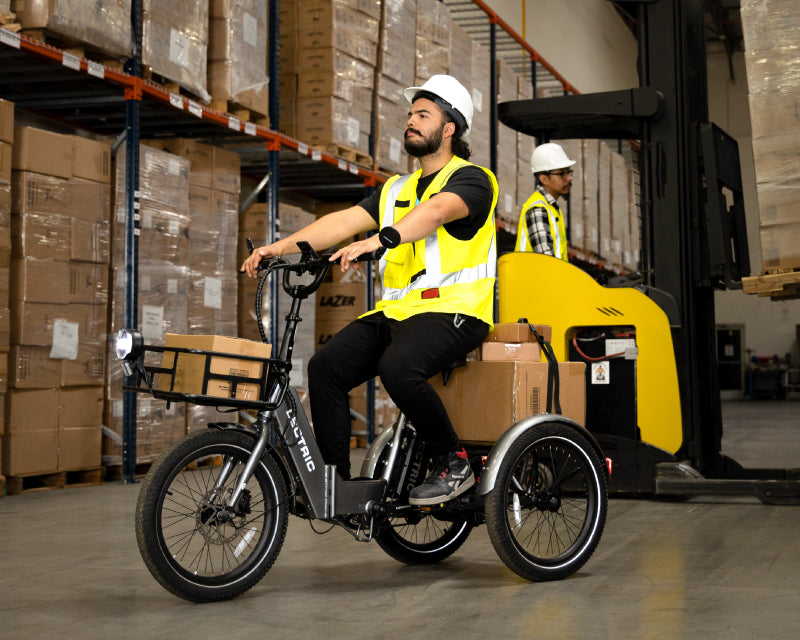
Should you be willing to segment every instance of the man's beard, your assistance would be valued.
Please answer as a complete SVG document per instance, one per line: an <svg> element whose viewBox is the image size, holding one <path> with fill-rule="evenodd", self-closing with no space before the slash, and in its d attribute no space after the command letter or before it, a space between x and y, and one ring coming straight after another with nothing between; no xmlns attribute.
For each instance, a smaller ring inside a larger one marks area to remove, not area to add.
<svg viewBox="0 0 800 640"><path fill-rule="evenodd" d="M413 157L418 158L430 155L438 151L441 146L443 138L443 132L444 124L440 128L435 131L427 138L418 133L421 138L411 138L405 137L404 146L406 152Z"/></svg>

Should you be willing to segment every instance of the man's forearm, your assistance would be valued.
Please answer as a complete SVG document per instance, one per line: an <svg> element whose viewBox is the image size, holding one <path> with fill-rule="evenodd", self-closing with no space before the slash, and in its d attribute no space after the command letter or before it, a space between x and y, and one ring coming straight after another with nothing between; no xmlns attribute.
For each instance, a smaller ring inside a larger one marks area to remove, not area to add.
<svg viewBox="0 0 800 640"><path fill-rule="evenodd" d="M323 250L338 244L347 239L366 231L376 229L377 225L367 211L357 205L349 208L328 214L323 216L304 228L277 242L281 255L299 253L297 242L306 241L316 250Z"/></svg>

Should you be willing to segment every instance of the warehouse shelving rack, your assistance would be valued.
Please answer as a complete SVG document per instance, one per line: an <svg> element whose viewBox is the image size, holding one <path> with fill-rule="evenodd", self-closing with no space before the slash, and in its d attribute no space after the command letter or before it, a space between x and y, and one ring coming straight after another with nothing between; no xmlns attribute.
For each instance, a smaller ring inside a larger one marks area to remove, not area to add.
<svg viewBox="0 0 800 640"><path fill-rule="evenodd" d="M141 18L132 20L133 54L124 71L73 54L30 37L0 28L0 95L19 108L42 117L59 127L114 138L113 153L126 143L126 254L125 325L136 327L138 252L138 146L141 139L165 137L183 137L211 142L241 154L243 172L262 178L259 187L267 187L271 225L267 241L274 240L279 190L302 192L307 197L322 201L356 201L385 180L385 174L321 150L269 128L211 109L193 98L141 77ZM530 60L530 71L521 71L537 87L560 85L564 92L578 92L481 0L461 1L445 0L455 21L476 39L488 38L492 64L490 112L492 123L497 123L495 59L504 59L520 74L516 51L524 51ZM124 398L122 479L126 482L134 482L136 454L136 396L128 391ZM278 21L280 0L269 0L270 78L278 78ZM270 84L270 122L277 130L279 97L277 82ZM490 139L492 151L491 169L497 171L497 130L494 124ZM371 401L367 403L368 434L375 416ZM132 16L141 16L141 0L132 0ZM270 305L273 315L269 326L277 327L277 305ZM513 234L516 230L500 225L501 230ZM271 295L275 300L277 282L273 283ZM488 25L488 36L481 35Z"/></svg>
<svg viewBox="0 0 800 640"><path fill-rule="evenodd" d="M134 73L125 72L72 54L22 34L0 29L0 95L22 109L47 119L57 126L117 138L112 148L115 152L126 140L126 182L128 198L126 205L126 274L125 321L127 326L136 327L136 319L138 207L138 142L142 139L168 136L210 140L243 153L243 169L272 176L281 174L286 188L300 188L312 198L359 199L366 190L385 180L385 176L262 126L213 110L185 95L173 92ZM132 483L135 470L135 399L126 394L123 405L123 480ZM276 191L271 201L277 203L277 179L269 185ZM271 211L271 220L276 220L275 212Z"/></svg>

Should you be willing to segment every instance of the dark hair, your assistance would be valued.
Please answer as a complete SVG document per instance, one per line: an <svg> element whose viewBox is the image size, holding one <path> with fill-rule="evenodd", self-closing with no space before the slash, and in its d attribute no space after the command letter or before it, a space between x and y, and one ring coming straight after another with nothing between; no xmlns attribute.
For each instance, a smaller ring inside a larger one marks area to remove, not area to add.
<svg viewBox="0 0 800 640"><path fill-rule="evenodd" d="M462 138L465 127L461 125L454 119L449 111L442 109L445 121L445 123L452 122L455 126L455 131L451 139L451 150L453 154L465 160L469 160L472 152L468 142Z"/></svg>
<svg viewBox="0 0 800 640"><path fill-rule="evenodd" d="M461 137L461 131L457 129L457 131L451 139L451 147L453 154L465 160L469 160L472 152L468 142Z"/></svg>

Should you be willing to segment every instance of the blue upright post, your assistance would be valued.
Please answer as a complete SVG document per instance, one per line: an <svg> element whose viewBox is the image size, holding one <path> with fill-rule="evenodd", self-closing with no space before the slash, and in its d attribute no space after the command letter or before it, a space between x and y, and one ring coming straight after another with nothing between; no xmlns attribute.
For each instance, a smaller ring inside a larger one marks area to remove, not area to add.
<svg viewBox="0 0 800 640"><path fill-rule="evenodd" d="M279 16L280 0L270 0L269 5L268 43L269 53L268 65L269 71L269 114L271 128L275 130L279 129L279 102L280 98L279 89ZM279 149L268 149L268 173L270 177L267 190L269 223L267 240L270 244L276 241L277 237L276 231L279 212ZM278 344L278 290L279 284L277 276L273 276L269 284L270 299L269 316L270 320L269 333L270 342L274 345Z"/></svg>
<svg viewBox="0 0 800 640"><path fill-rule="evenodd" d="M139 217L139 126L141 94L139 90L126 89L126 171L125 282L124 321L127 328L136 329L138 325L138 242L140 225ZM137 404L135 392L125 391L123 395L122 472L123 483L131 483L135 481L136 451L136 424ZM126 64L126 71L137 78L141 75L142 11L141 0L132 0L131 10L132 46L131 57Z"/></svg>

